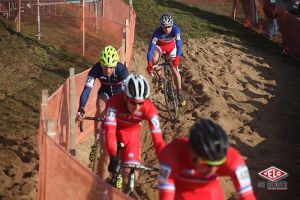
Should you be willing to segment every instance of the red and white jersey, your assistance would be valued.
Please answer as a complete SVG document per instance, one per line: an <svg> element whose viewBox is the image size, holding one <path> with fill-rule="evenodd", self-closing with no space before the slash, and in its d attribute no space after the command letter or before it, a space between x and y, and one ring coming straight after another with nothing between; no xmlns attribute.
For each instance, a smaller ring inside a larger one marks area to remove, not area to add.
<svg viewBox="0 0 300 200"><path fill-rule="evenodd" d="M139 145L140 143L140 135L132 136L132 134L136 134L140 132L140 123L144 120L148 120L149 128L151 132L154 143L154 145L157 155L163 148L165 144L164 143L157 110L153 103L149 99L145 99L144 103L141 107L139 112L135 114L131 114L128 110L126 101L124 99L125 93L118 93L109 99L106 104L106 117L103 123L104 131L105 129L106 144L107 150L110 156L115 156L117 152L117 142L121 142L130 140L131 145L133 142Z"/></svg>
<svg viewBox="0 0 300 200"><path fill-rule="evenodd" d="M210 200L220 200L224 199L224 194L218 178L220 176L230 176L239 195L242 200L256 200L252 187L249 172L244 160L240 154L233 147L229 147L226 160L224 164L218 167L217 171L215 176L208 178L203 178L195 168L191 158L189 156L190 147L188 138L184 138L176 139L165 147L162 151L159 158L160 162L159 191L160 195L159 199L162 200L186 199L191 200L201 199Z"/></svg>

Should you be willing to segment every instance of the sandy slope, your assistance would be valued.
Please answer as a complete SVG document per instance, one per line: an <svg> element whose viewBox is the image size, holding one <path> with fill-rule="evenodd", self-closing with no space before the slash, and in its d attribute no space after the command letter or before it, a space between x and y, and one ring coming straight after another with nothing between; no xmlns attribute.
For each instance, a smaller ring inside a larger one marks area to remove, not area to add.
<svg viewBox="0 0 300 200"><path fill-rule="evenodd" d="M164 108L162 95L153 89L151 94L151 98L157 106L160 113L165 141L169 142L174 138L184 136L195 119L202 117L214 119L225 129L229 136L231 144L237 148L245 157L249 166L254 188L259 199L294 199L299 185L296 181L299 176L298 168L299 164L299 138L300 96L296 93L300 91L300 68L293 61L269 55L258 50L251 49L241 45L239 41L228 41L224 36L219 39L210 38L199 40L189 40L184 43L184 55L182 61L182 73L184 77L184 89L188 99L188 106L181 110L181 117L176 124L169 122ZM289 191L270 191L257 187L258 181L265 181L256 174L273 165L290 173L288 180ZM144 69L146 65L145 57L148 45L140 44L135 49L131 69L148 77ZM149 134L141 139L146 142L143 153L146 164L152 164L156 163L153 150L148 150L152 144ZM222 180L227 198L234 196L234 190L231 184L226 184L230 180ZM151 197L152 195L148 187L143 188Z"/></svg>

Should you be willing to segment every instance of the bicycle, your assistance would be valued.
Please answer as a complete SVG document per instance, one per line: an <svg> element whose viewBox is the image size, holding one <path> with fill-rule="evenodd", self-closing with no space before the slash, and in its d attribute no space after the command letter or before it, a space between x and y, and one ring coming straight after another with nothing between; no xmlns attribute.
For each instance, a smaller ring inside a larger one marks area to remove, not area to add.
<svg viewBox="0 0 300 200"><path fill-rule="evenodd" d="M163 82L163 88L165 101L167 110L171 120L176 120L178 117L179 102L178 99L175 85L173 75L171 68L171 65L167 58L165 54L163 54L162 57L164 60L164 62L153 66L153 69L157 69L162 68L163 70L164 77ZM156 73L154 73L151 75L157 79L158 78L158 74Z"/></svg>
<svg viewBox="0 0 300 200"><path fill-rule="evenodd" d="M102 151L101 148L103 142L99 139L102 138L98 135L101 133L97 133L95 138L95 142L91 147L91 151L89 157L90 162L91 160L92 169L93 173L95 173L97 172L97 168L98 160ZM87 117L89 116L85 117L84 118L82 121L79 122L80 132L83 132L83 120L92 120L99 122L101 122L105 119L101 117ZM100 143L102 142L102 144Z"/></svg>
<svg viewBox="0 0 300 200"><path fill-rule="evenodd" d="M112 173L111 174L111 178L112 179L107 182L109 183L118 189L123 191L127 196L133 197L136 199L140 199L140 195L136 192L135 187L136 180L135 182L136 175L135 173L136 171L145 172L157 172L160 170L157 168L148 167L143 165L138 165L126 163L120 163L120 152L124 145L123 143L118 143L117 148L117 156L119 160L119 165L117 168L116 172ZM128 184L123 189L123 179L121 175L122 168L123 169L124 169L129 167L130 171L128 175Z"/></svg>

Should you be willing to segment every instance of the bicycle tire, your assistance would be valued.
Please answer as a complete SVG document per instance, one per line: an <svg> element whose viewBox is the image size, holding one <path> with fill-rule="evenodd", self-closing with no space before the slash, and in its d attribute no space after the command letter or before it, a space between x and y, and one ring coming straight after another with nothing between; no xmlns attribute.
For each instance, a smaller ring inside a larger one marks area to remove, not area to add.
<svg viewBox="0 0 300 200"><path fill-rule="evenodd" d="M167 66L165 66L165 79L166 77L164 84L164 94L166 106L168 112L171 120L176 120L178 116L178 102L176 93L175 86L173 79L173 76L169 65Z"/></svg>
<svg viewBox="0 0 300 200"><path fill-rule="evenodd" d="M97 174L95 173L97 173L98 159L99 161L100 151L100 147L101 149L100 144L98 141L96 145L95 155L95 159L92 163L92 169L93 173Z"/></svg>

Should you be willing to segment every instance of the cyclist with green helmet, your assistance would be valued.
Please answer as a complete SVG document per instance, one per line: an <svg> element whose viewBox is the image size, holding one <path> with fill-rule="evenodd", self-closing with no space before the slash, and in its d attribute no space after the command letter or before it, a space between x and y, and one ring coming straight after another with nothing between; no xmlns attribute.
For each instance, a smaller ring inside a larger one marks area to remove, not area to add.
<svg viewBox="0 0 300 200"><path fill-rule="evenodd" d="M84 88L81 94L80 98L79 107L77 115L77 119L81 122L84 118L85 113L84 108L88 100L91 91L93 87L97 78L100 82L100 87L98 93L97 101L96 106L96 116L100 117L105 109L106 104L105 102L113 95L122 91L122 82L126 79L129 74L126 66L119 62L119 57L118 53L115 48L109 45L102 50L100 54L100 61L95 64L90 70L87 77ZM100 127L96 127L96 133L98 133Z"/></svg>

